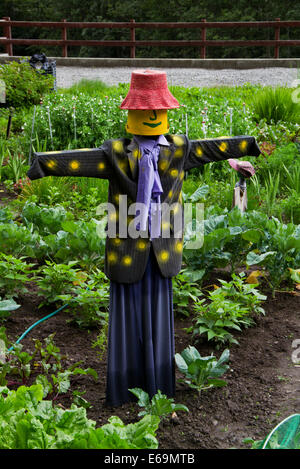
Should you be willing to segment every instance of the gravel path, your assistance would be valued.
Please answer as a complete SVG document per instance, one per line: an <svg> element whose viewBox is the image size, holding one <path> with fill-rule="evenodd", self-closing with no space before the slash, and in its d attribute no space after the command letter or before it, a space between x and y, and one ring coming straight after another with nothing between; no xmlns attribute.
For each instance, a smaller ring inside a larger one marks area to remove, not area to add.
<svg viewBox="0 0 300 469"><path fill-rule="evenodd" d="M165 68L161 70L166 71L169 85L175 85L189 87L202 87L207 86L211 87L223 85L232 86L240 86L246 83L277 86L275 85L297 86L293 83L297 78L297 68L264 68L244 70L225 69L219 70L188 68ZM130 83L131 72L135 68L129 67L115 68L101 68L75 67L57 66L57 87L68 87L84 78L87 79L98 79L109 85L116 85L119 83Z"/></svg>

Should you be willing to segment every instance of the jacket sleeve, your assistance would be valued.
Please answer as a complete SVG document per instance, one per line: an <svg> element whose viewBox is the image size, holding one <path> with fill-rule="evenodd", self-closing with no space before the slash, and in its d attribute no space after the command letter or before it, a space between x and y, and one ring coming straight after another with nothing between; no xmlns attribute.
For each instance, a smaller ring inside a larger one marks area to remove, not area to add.
<svg viewBox="0 0 300 469"><path fill-rule="evenodd" d="M102 148L94 148L90 149L84 149L33 153L35 154L30 168L27 174L31 180L38 179L47 176L56 176L91 177L109 179L112 175L112 169L105 152Z"/></svg>
<svg viewBox="0 0 300 469"><path fill-rule="evenodd" d="M231 158L236 159L247 156L259 156L261 152L255 138L251 136L237 136L235 137L222 137L214 139L198 140L189 140L189 144L186 158L184 166L184 170L188 170L195 167L201 166L208 163L226 160Z"/></svg>

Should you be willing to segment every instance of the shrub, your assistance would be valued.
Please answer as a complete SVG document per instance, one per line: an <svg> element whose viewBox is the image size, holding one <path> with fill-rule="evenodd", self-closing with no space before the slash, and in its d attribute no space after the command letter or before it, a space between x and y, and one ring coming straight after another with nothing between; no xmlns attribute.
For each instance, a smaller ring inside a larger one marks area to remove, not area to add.
<svg viewBox="0 0 300 469"><path fill-rule="evenodd" d="M19 63L14 61L0 66L0 78L4 81L6 89L6 102L7 106L11 106L16 108L25 107L29 107L34 104L38 104L43 96L53 88L53 77L49 75L42 76L33 69L28 62Z"/></svg>

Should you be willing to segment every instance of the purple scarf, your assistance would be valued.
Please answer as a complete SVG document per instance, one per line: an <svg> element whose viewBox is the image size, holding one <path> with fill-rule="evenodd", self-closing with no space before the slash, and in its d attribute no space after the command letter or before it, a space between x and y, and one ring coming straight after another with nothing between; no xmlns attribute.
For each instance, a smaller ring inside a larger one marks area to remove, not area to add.
<svg viewBox="0 0 300 469"><path fill-rule="evenodd" d="M140 213L140 222L136 224L136 229L144 231L147 227L147 219L149 224L150 239L159 237L161 232L161 216L160 197L163 192L158 171L158 159L160 151L160 145L170 146L164 135L160 135L157 139L148 137L138 136L133 136L138 145L141 152L141 156L139 160L139 172L137 198L136 203L144 203L144 208Z"/></svg>

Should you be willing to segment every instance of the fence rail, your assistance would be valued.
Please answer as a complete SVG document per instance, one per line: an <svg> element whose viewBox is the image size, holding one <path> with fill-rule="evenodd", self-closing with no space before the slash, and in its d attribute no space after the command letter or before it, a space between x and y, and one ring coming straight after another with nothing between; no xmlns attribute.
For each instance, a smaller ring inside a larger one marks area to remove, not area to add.
<svg viewBox="0 0 300 469"><path fill-rule="evenodd" d="M280 28L300 28L300 21L282 21L277 17L275 21L225 22L209 22L203 19L199 22L170 22L166 23L158 22L137 22L133 19L128 22L68 22L64 19L60 22L43 22L11 21L9 17L5 17L0 20L0 25L3 29L3 35L0 39L0 44L4 44L6 53L10 56L13 56L13 45L33 45L60 46L62 49L62 57L68 57L68 46L123 47L130 47L130 57L135 58L137 47L147 47L151 46L160 47L196 47L200 49L200 58L205 59L207 47L226 47L231 46L246 47L253 46L274 47L274 58L279 58L279 48L283 46L295 47L300 45L300 40L294 39L280 40ZM270 40L206 40L206 33L207 29L215 29L254 28L258 29L265 28L272 28L274 31L274 39ZM201 30L201 40L136 40L135 33L137 29L197 29ZM130 32L128 40L71 40L67 38L67 30L76 29L88 29L92 28L101 29L109 28L126 29ZM12 27L26 27L53 28L61 30L61 39L12 39Z"/></svg>

